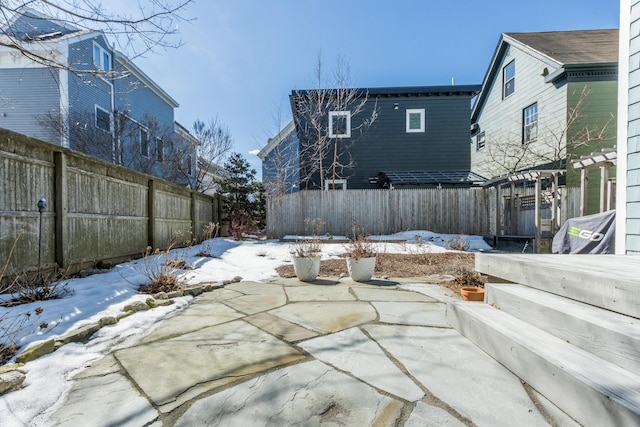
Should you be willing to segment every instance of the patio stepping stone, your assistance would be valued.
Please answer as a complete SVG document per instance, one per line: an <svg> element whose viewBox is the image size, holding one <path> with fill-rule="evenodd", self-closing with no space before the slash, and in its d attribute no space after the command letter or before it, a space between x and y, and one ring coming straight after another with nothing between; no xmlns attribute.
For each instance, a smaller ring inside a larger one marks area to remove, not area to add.
<svg viewBox="0 0 640 427"><path fill-rule="evenodd" d="M379 314L379 321L382 323L429 326L449 328L451 327L446 320L446 305L442 303L406 302L371 302Z"/></svg>
<svg viewBox="0 0 640 427"><path fill-rule="evenodd" d="M293 323L297 324L305 328L322 333L331 333L346 329L373 321L377 318L377 314L374 309L369 303L361 302L301 302L289 304L268 312L271 314Z"/></svg>
<svg viewBox="0 0 640 427"><path fill-rule="evenodd" d="M313 425L394 426L400 420L403 404L399 401L379 393L374 389L359 381L337 371L318 361L312 361L283 368L251 380L195 402L176 422L175 427L207 426L222 425L226 426L271 425L275 426L296 425Z"/></svg>

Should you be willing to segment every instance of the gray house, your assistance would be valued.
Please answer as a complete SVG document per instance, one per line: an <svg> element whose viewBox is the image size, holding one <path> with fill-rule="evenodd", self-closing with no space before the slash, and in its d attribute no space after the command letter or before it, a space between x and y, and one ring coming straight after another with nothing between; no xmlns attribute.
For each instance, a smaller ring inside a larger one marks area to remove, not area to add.
<svg viewBox="0 0 640 427"><path fill-rule="evenodd" d="M53 58L51 64L41 60L33 60L8 47L0 46L0 89L3 101L0 105L0 127L63 146L85 152L100 158L186 185L195 173L197 141L181 126L174 122L174 110L179 104L125 56L111 47L103 32L77 29L70 26L62 26L53 19L32 11L17 16L5 30L5 37L18 40L42 58Z"/></svg>
<svg viewBox="0 0 640 427"><path fill-rule="evenodd" d="M618 29L522 33L503 33L492 58L471 116L472 126L471 166L473 171L489 178L532 169L566 171L566 183L570 186L580 186L580 171L565 167L575 159L615 145L616 131L618 60ZM591 177L590 191L594 200L598 198L599 170L594 170ZM592 210L598 207L593 203Z"/></svg>
<svg viewBox="0 0 640 427"><path fill-rule="evenodd" d="M266 146L261 149L258 155L262 162L262 180L265 186L265 190L269 196L276 196L295 192L300 190L300 174L299 141L295 128L295 123L292 121L274 137L269 139Z"/></svg>
<svg viewBox="0 0 640 427"><path fill-rule="evenodd" d="M345 96L341 89L292 91L290 98L294 121L288 128L291 133L294 125L298 142L295 150L289 150L298 160L286 163L290 167L299 168L298 177L300 183L291 186L303 189L366 189L465 186L484 181L483 177L470 172L469 132L471 99L479 92L479 85L396 87L347 89L349 96ZM276 172L270 170L270 160L267 154L264 165L266 177ZM273 142L286 140L286 138L276 138ZM269 153L269 143L263 152Z"/></svg>

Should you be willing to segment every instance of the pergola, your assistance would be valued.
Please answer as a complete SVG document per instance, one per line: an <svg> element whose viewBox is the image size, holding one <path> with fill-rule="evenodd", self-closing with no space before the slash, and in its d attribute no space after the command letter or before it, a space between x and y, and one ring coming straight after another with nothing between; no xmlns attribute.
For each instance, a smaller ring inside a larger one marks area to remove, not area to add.
<svg viewBox="0 0 640 427"><path fill-rule="evenodd" d="M600 190L600 212L604 212L613 209L612 197L614 196L613 185L615 185L615 178L609 179L609 168L616 166L617 160L617 152L614 147L611 151L604 151L600 153L594 153L589 156L573 162L572 164L575 169L581 170L581 192L580 213L581 217L587 214L588 200L588 175L589 169L599 167L601 171Z"/></svg>
<svg viewBox="0 0 640 427"><path fill-rule="evenodd" d="M560 199L558 179L567 172L565 169L551 169L549 170L532 170L512 173L494 184L497 190L506 185L509 185L509 196L513 202L516 192L516 185L520 182L535 182L535 238L534 249L536 253L541 253L543 232L550 232L552 235L561 227L559 211ZM549 178L552 186L551 193L551 219L545 219L541 218L542 181ZM509 226L502 226L503 220L502 210L500 208L500 191L497 191L496 204L496 233L505 232L509 235L514 235L516 231L516 225L513 219ZM510 203L510 218L516 218L516 207L514 202Z"/></svg>

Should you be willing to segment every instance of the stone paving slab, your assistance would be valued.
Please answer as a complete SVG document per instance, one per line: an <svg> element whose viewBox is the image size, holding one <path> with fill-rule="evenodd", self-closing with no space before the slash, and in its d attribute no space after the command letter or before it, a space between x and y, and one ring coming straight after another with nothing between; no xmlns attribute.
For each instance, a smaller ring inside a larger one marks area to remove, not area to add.
<svg viewBox="0 0 640 427"><path fill-rule="evenodd" d="M284 288L290 302L311 301L355 301L356 299L350 292L350 287L341 285L327 286L307 285L309 286L292 286Z"/></svg>
<svg viewBox="0 0 640 427"><path fill-rule="evenodd" d="M245 318L246 321L263 330L279 338L281 338L288 342L295 342L315 337L319 334L317 332L310 330L267 313L259 313Z"/></svg>
<svg viewBox="0 0 640 427"><path fill-rule="evenodd" d="M446 320L446 304L440 303L403 302L373 302L372 304L379 314L379 322L384 323L411 325L415 325L450 328L451 327Z"/></svg>
<svg viewBox="0 0 640 427"><path fill-rule="evenodd" d="M450 427L465 427L464 423L454 417L446 411L442 409L419 401L404 426L405 427L439 427L443 426Z"/></svg>
<svg viewBox="0 0 640 427"><path fill-rule="evenodd" d="M449 405L463 417L471 419L478 427L549 426L526 392L520 380L501 365L453 329L431 328L411 326L367 325L363 327L376 342L392 354L419 381L437 398Z"/></svg>
<svg viewBox="0 0 640 427"><path fill-rule="evenodd" d="M260 282L244 281L240 281L242 282L233 283L226 286L225 289L228 290L239 292L246 295L258 295L281 294L283 291L283 286L279 284L273 284Z"/></svg>
<svg viewBox="0 0 640 427"><path fill-rule="evenodd" d="M389 393L411 402L422 399L425 393L410 379L387 357L379 346L368 338L359 328L352 328L340 332L299 343L300 347L309 352L313 357L339 369L349 373L365 382Z"/></svg>
<svg viewBox="0 0 640 427"><path fill-rule="evenodd" d="M114 355L135 382L150 398L157 405L163 405L175 400L183 393L195 386L210 383L210 389L235 381L247 375L263 371L269 368L294 361L303 357L298 351L274 337L243 321L234 321L220 325L206 328L170 339L148 343L118 351Z"/></svg>
<svg viewBox="0 0 640 427"><path fill-rule="evenodd" d="M287 303L287 299L284 293L281 295L276 294L262 295L246 295L224 301L224 303L236 310L249 315L267 311L284 305Z"/></svg>
<svg viewBox="0 0 640 427"><path fill-rule="evenodd" d="M63 427L92 426L98 427L107 426L139 427L151 422L159 415L146 398L141 395L133 386L129 380L117 372L106 375L86 377L75 381L65 403L51 418L55 425Z"/></svg>
<svg viewBox="0 0 640 427"><path fill-rule="evenodd" d="M166 319L161 323L140 342L147 343L162 339L174 337L215 325L224 323L241 318L244 315L222 303L214 301L198 301L198 304L192 304L182 311L177 313L173 316Z"/></svg>
<svg viewBox="0 0 640 427"><path fill-rule="evenodd" d="M176 422L175 427L210 426L330 426L394 426L401 415L403 403L379 393L365 384L337 371L318 361L312 361L283 368L260 377L251 380L195 402Z"/></svg>
<svg viewBox="0 0 640 427"><path fill-rule="evenodd" d="M268 312L273 315L306 328L322 333L328 333L335 332L376 320L377 315L374 309L370 304L363 302L301 302L287 305Z"/></svg>
<svg viewBox="0 0 640 427"><path fill-rule="evenodd" d="M398 286L402 289L413 291L430 297L440 302L446 302L459 301L462 299L460 295L445 287L433 284L425 283L402 283Z"/></svg>
<svg viewBox="0 0 640 427"><path fill-rule="evenodd" d="M417 292L410 292L399 290L383 289L371 287L354 287L352 290L360 301L394 301L401 302L399 301L408 302L436 302L435 299Z"/></svg>

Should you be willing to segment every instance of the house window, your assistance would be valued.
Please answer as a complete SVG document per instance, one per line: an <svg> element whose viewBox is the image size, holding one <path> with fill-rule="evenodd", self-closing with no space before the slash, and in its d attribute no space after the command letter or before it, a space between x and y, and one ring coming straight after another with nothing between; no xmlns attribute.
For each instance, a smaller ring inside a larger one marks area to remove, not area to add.
<svg viewBox="0 0 640 427"><path fill-rule="evenodd" d="M191 176L192 172L192 160L191 156L187 156L186 159L186 169L187 175Z"/></svg>
<svg viewBox="0 0 640 427"><path fill-rule="evenodd" d="M345 179L326 179L325 182L325 190L346 190L347 188L347 180Z"/></svg>
<svg viewBox="0 0 640 427"><path fill-rule="evenodd" d="M95 125L96 127L110 133L110 113L106 110L96 105L95 108Z"/></svg>
<svg viewBox="0 0 640 427"><path fill-rule="evenodd" d="M329 111L329 137L334 138L351 138L351 120L350 111Z"/></svg>
<svg viewBox="0 0 640 427"><path fill-rule="evenodd" d="M164 160L164 145L162 139L158 138L156 138L156 158L158 162L163 162Z"/></svg>
<svg viewBox="0 0 640 427"><path fill-rule="evenodd" d="M93 43L93 57L94 65L98 70L108 72L111 68L111 56L103 47L96 43Z"/></svg>
<svg viewBox="0 0 640 427"><path fill-rule="evenodd" d="M538 111L537 102L523 109L523 144L529 143L536 140L538 133Z"/></svg>
<svg viewBox="0 0 640 427"><path fill-rule="evenodd" d="M485 132L480 132L476 137L476 150L478 151L484 148L485 146Z"/></svg>
<svg viewBox="0 0 640 427"><path fill-rule="evenodd" d="M514 93L515 87L515 61L516 60L512 61L503 68L503 99L509 96Z"/></svg>
<svg viewBox="0 0 640 427"><path fill-rule="evenodd" d="M406 133L416 133L425 132L425 109L406 109Z"/></svg>
<svg viewBox="0 0 640 427"><path fill-rule="evenodd" d="M140 129L139 131L139 135L140 145L141 155L146 158L150 157L149 156L149 139L148 132L144 129Z"/></svg>

